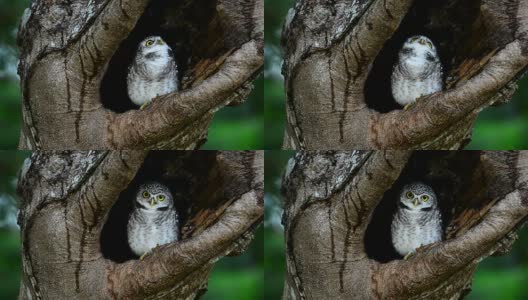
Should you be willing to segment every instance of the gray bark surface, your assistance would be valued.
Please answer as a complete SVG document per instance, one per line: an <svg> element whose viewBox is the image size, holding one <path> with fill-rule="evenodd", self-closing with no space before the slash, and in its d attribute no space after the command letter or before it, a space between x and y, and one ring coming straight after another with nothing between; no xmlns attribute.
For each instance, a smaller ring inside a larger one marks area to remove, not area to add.
<svg viewBox="0 0 528 300"><path fill-rule="evenodd" d="M248 95L252 87L251 83L258 74L263 63L263 0L190 0L171 3L165 1L99 0L45 1L32 1L19 26L18 43L21 55L18 72L21 79L23 125L19 145L19 149L58 149L62 150L85 149L196 149L205 141L209 125L216 111L226 105L240 104ZM115 90L126 91L124 76L128 57L136 50L138 42L148 34L159 34L163 31L172 40L169 44L178 51L182 65L186 65L182 80L183 90L159 97L143 110L131 108L126 94L116 94Z"/></svg>
<svg viewBox="0 0 528 300"><path fill-rule="evenodd" d="M252 238L252 233L263 219L263 152L257 152L115 152L91 151L87 152L35 152L25 163L19 179L20 211L18 220L21 230L23 272L19 299L196 299L206 291L208 277L216 261L226 255L237 255L244 251ZM142 261L127 255L126 233L120 236L118 222L125 228L128 212L124 208L130 205L132 195L143 180L150 178L154 173L172 187L181 220L181 240L154 248Z"/></svg>
<svg viewBox="0 0 528 300"><path fill-rule="evenodd" d="M470 290L474 271L481 260L491 255L501 255L508 252L516 238L515 232L528 217L528 152L472 152L466 151L448 152L358 151L350 152L328 151L300 151L292 158L283 179L283 192L285 201L284 216L287 270L283 299L462 299ZM414 255L404 261L391 247L390 236L391 205L395 209L395 198L402 186L415 177L428 180L439 197L446 223L444 241L418 248Z"/></svg>
<svg viewBox="0 0 528 300"><path fill-rule="evenodd" d="M490 105L507 102L515 90L515 82L525 72L528 61L528 3L522 0L506 1L495 0L475 1L446 0L432 3L408 0L337 0L333 1L299 0L289 12L283 29L282 42L285 58L283 68L285 79L287 124L284 136L283 148L290 149L325 150L380 149L460 149L470 140L473 124L479 112ZM440 51L441 59L445 67L445 90L420 99L409 110L402 110L394 101L390 92L390 75L398 51L404 40L410 36L424 33L431 37Z"/></svg>

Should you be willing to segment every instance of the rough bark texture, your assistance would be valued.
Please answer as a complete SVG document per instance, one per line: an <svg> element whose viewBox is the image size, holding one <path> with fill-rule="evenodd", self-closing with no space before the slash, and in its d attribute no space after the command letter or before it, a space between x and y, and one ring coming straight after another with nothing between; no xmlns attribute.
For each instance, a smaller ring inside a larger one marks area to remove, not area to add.
<svg viewBox="0 0 528 300"><path fill-rule="evenodd" d="M434 1L390 0L336 0L332 1L298 0L287 16L283 31L283 45L285 56L283 71L287 96L287 120L283 148L332 150L340 149L461 149L470 139L472 127L478 113L486 107L508 101L516 88L515 82L526 69L528 62L528 2L520 0L450 0ZM393 99L390 90L390 75L399 50L406 38L416 34L426 34L436 43L445 69L445 91L421 98L411 109L402 110Z"/></svg>
<svg viewBox="0 0 528 300"><path fill-rule="evenodd" d="M85 0L51 1L38 0L33 2L22 18L18 38L21 55L19 69L23 99L23 123L19 145L20 149L196 149L205 141L209 125L215 112L225 105L242 103L251 90L251 83L263 64L263 0L188 0L184 1L142 0ZM126 93L126 73L139 43L146 35L161 35L174 49L180 68L182 90L157 98L145 110L139 110L131 104Z"/></svg>
<svg viewBox="0 0 528 300"><path fill-rule="evenodd" d="M287 270L283 299L460 299L470 291L473 273L481 260L493 254L498 255L508 252L516 237L515 232L528 217L528 152L472 152L468 151L446 152L385 152L377 151L333 152L304 151L298 153L290 161L283 179L283 190L285 201L283 220L285 227ZM441 242L419 248L409 259L403 260L392 247L390 239L390 227L391 217L396 207L396 197L403 185L417 179L432 185L439 198L445 226L445 239Z"/></svg>
<svg viewBox="0 0 528 300"><path fill-rule="evenodd" d="M35 152L25 163L19 179L20 211L18 222L21 228L23 274L21 284L19 299L196 299L205 292L210 271L217 260L225 255L242 253L263 216L263 152L216 152L212 151L192 152L113 152L91 151L87 152ZM157 247L141 261L133 256L126 241L126 222L136 188L146 180L160 180L172 189L183 226L181 230L182 240Z"/></svg>

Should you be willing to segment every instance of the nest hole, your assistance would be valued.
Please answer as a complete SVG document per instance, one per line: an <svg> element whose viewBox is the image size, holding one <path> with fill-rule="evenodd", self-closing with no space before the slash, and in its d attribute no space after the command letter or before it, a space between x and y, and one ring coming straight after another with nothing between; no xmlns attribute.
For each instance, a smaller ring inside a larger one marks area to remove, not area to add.
<svg viewBox="0 0 528 300"><path fill-rule="evenodd" d="M116 262L122 262L137 258L130 249L127 239L127 224L129 215L133 208L133 202L139 185L147 181L154 180L164 184L169 187L174 197L174 202L180 221L180 235L184 239L190 236L192 232L193 217L205 209L206 205L200 204L201 199L209 198L216 199L218 187L212 187L210 182L217 174L215 173L216 151L189 152L183 151L152 151L146 158L144 163L126 189L122 191L119 197L110 212L101 234L101 249L104 257Z"/></svg>
<svg viewBox="0 0 528 300"><path fill-rule="evenodd" d="M486 22L482 12L482 0L457 1L453 0L442 0L431 2L415 2L392 37L386 43L375 59L365 85L365 97L368 107L382 113L402 108L399 104L395 102L391 92L391 77L393 66L397 61L398 53L406 39L415 35L424 35L430 38L436 47L443 66L444 82L444 89L448 89L478 72L482 61L489 59L494 47L502 42L497 39L497 34L491 28L490 22Z"/></svg>
<svg viewBox="0 0 528 300"><path fill-rule="evenodd" d="M121 113L138 107L132 103L127 94L126 79L129 65L133 62L139 43L148 36L153 35L161 36L172 49L177 63L179 72L180 90L189 88L196 79L201 75L203 67L195 70L201 61L218 57L227 52L227 48L224 42L225 29L221 22L217 8L217 0L179 1L170 1L156 0L151 2L128 37L124 40L111 59L101 84L101 96L103 106L115 112Z"/></svg>
<svg viewBox="0 0 528 300"><path fill-rule="evenodd" d="M403 186L414 181L419 181L431 186L437 196L440 210L442 214L442 220L444 236L449 229L453 220L469 206L480 207L482 202L490 197L489 193L478 194L475 187L482 178L479 174L480 153L476 151L461 151L457 152L441 151L420 151L414 153L397 180L393 185L384 195L373 214L365 235L365 245L367 254L370 258L382 263L401 258L394 248L391 241L391 228L392 217L396 210L397 199ZM457 202L463 199L466 206L463 210L456 206Z"/></svg>

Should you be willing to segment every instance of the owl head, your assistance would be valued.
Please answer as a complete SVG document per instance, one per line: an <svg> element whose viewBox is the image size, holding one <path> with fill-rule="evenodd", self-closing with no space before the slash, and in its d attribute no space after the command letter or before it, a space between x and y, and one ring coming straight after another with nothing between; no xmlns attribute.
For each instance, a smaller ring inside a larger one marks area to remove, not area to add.
<svg viewBox="0 0 528 300"><path fill-rule="evenodd" d="M137 53L137 56L143 57L147 59L152 60L163 58L172 57L173 53L169 45L167 45L165 41L159 36L149 36L140 42Z"/></svg>
<svg viewBox="0 0 528 300"><path fill-rule="evenodd" d="M145 211L162 211L170 209L173 205L173 197L168 187L164 185L157 182L152 181L141 184L136 194L135 205L136 209L141 209Z"/></svg>
<svg viewBox="0 0 528 300"><path fill-rule="evenodd" d="M437 62L438 58L437 50L435 46L431 40L425 36L420 35L416 35L411 37L407 39L399 53L400 61L412 59L423 60L423 62L427 62L432 63Z"/></svg>
<svg viewBox="0 0 528 300"><path fill-rule="evenodd" d="M398 205L401 209L405 209L412 212L427 211L433 209L437 204L437 199L436 195L434 191L430 186L420 182L414 182L404 186L401 191Z"/></svg>

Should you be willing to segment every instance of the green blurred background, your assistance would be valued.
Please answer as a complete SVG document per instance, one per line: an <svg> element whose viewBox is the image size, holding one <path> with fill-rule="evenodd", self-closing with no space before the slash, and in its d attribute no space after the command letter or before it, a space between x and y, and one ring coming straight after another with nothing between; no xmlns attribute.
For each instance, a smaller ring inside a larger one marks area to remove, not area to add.
<svg viewBox="0 0 528 300"><path fill-rule="evenodd" d="M288 160L295 153L292 151L265 151L265 231L264 236L265 242L264 246L265 290L264 299L280 299L282 294L285 266L283 230L280 221L282 201L280 192L281 178ZM528 227L525 227L519 231L519 238L515 243L513 249L505 256L488 258L480 263L474 277L472 292L464 299L473 300L515 300L528 299Z"/></svg>
<svg viewBox="0 0 528 300"><path fill-rule="evenodd" d="M17 59L16 36L17 27L24 9L28 6L30 0L0 0L0 149L17 149L19 133L21 122L21 97L19 87L19 82L16 72ZM255 88L244 104L234 107L225 107L216 113L208 134L208 140L201 149L239 150L248 149L264 149L264 142L262 138L264 132L263 105L263 79L261 75L254 83Z"/></svg>
<svg viewBox="0 0 528 300"><path fill-rule="evenodd" d="M25 158L29 156L30 152L16 151L0 151L0 300L17 299L21 272L21 264L19 230L16 224L16 183L19 170ZM241 256L223 258L215 265L209 281L208 292L201 298L207 300L219 300L223 299L244 300L262 299L264 276L263 272L264 230L262 226L257 231L254 239L247 251Z"/></svg>
<svg viewBox="0 0 528 300"><path fill-rule="evenodd" d="M288 10L293 4L294 0L265 0L265 70L264 74L265 102L265 120L266 124L265 137L266 149L281 149L285 118L285 112L284 103L285 99L283 81L281 73L282 56L280 45L280 40L282 25ZM519 88L511 102L496 108L488 108L481 112L474 126L472 142L465 149L473 149L499 150L514 149L528 149L528 75L519 82Z"/></svg>

